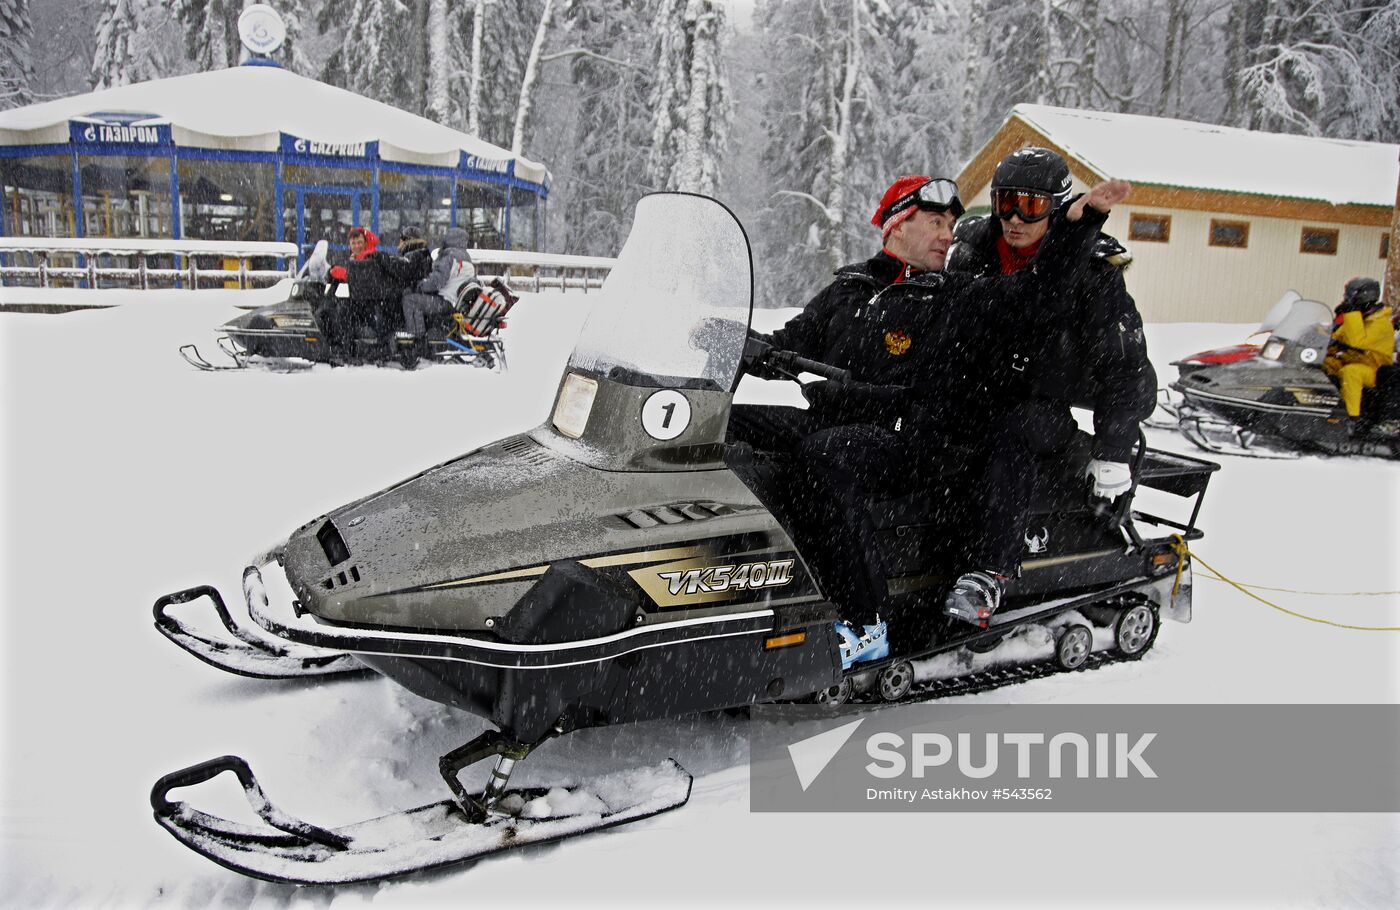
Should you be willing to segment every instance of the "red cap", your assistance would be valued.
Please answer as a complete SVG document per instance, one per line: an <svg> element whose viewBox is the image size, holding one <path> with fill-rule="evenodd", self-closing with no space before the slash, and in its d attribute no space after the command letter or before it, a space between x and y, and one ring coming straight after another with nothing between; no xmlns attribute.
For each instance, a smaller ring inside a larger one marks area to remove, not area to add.
<svg viewBox="0 0 1400 910"><path fill-rule="evenodd" d="M894 203L913 193L921 187L930 182L933 178L923 175L903 175L896 179L882 196L875 213L871 220L871 224L882 230L882 236L886 237L897 225L911 215L918 207L910 204L892 215L888 211Z"/></svg>

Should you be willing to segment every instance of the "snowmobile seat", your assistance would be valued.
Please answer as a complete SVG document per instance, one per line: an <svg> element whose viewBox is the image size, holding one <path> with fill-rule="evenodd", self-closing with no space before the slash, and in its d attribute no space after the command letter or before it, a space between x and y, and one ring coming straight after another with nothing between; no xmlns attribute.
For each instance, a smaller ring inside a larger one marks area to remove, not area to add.
<svg viewBox="0 0 1400 910"><path fill-rule="evenodd" d="M892 576L920 574L944 575L959 572L968 560L965 529L979 500L966 492L973 485L967 475L976 461L958 460L967 467L938 476L929 490L870 503L885 570ZM1069 552L1123 545L1121 535L1094 509L1086 494L1085 470L1091 455L1092 437L1080 432L1063 451L1039 458L1027 534L1027 557L1062 555Z"/></svg>

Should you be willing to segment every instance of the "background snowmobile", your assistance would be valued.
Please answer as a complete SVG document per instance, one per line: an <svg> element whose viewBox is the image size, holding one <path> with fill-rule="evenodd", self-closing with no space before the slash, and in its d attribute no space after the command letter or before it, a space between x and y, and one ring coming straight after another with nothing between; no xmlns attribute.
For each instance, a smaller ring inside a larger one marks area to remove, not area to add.
<svg viewBox="0 0 1400 910"><path fill-rule="evenodd" d="M243 599L253 624L238 625L212 587L177 592L155 602L156 625L165 635L212 664L248 675L315 675L373 668L421 696L479 714L499 727L441 758L440 768L454 800L331 831L289 817L269 805L245 761L230 756L167 775L150 795L157 821L190 848L248 875L298 882L368 880L466 859L544 837L560 837L674 808L688 799L689 776L673 763L586 786L582 797L551 802L584 807L547 830L528 816L529 795L507 791L512 766L550 738L579 728L793 699L835 702L862 695L888 701L931 697L953 683L914 684L921 665L1034 628L1053 636L1043 662L999 672L1001 682L1140 656L1153 645L1160 617L1190 619L1190 560L1172 535L1196 539L1195 512L1181 524L1131 511L1131 496L1108 516L1089 510L1073 466L1057 472L1027 545L1025 573L988 630L967 627L927 648L844 670L834 608L787 534L746 481L763 484L763 469L750 449L724 445L729 408L743 368L752 304L752 276L747 239L731 212L708 197L657 193L640 201L631 234L576 344L547 422L535 430L493 443L317 518L244 573ZM881 504L895 588L937 605L952 578L941 569L939 503L913 497ZM170 799L170 790L203 782L226 769L237 774L267 829L236 824ZM1136 459L1137 482L1200 504L1214 464L1142 449ZM199 633L176 605L208 597L232 635ZM463 767L490 756L498 761L484 791L470 794L457 778ZM842 371L797 358L794 367L836 379ZM963 687L997 685L994 672L957 680Z"/></svg>
<svg viewBox="0 0 1400 910"><path fill-rule="evenodd" d="M1262 345L1243 345L1198 353L1174 362L1180 375L1159 403L1187 439L1211 452L1285 458L1306 452L1400 457L1400 376L1394 366L1379 369L1376 387L1364 391L1360 421L1348 418L1336 385L1322 370L1333 326L1333 310L1320 302L1306 300L1290 289L1270 311L1256 333L1271 333Z"/></svg>
<svg viewBox="0 0 1400 910"><path fill-rule="evenodd" d="M500 277L486 285L474 280L461 286L453 312L427 318L425 336L415 343L396 338L382 321L397 314L386 312L399 288L384 290L389 281L375 257L346 263L349 281L343 285L329 281L325 241L320 241L297 276L285 301L250 311L224 324L217 344L233 362L218 366L203 358L193 344L180 347L180 354L192 365L202 370L245 369L252 358L283 359L294 358L315 362L344 363L397 363L410 370L421 361L469 364L503 370L507 367L501 330L506 327L506 317L518 298ZM341 287L348 290L346 297L339 294Z"/></svg>

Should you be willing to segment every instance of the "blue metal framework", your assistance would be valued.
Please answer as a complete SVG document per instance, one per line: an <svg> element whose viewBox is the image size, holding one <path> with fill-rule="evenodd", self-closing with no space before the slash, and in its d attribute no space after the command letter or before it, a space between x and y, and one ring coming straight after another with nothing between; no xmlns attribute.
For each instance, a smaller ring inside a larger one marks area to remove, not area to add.
<svg viewBox="0 0 1400 910"><path fill-rule="evenodd" d="M278 151L243 151L187 147L174 144L169 125L139 128L127 125L140 115L113 115L113 122L70 121L70 141L66 143L0 146L0 158L55 157L68 156L71 162L74 204L74 227L77 237L87 237L84 216L80 156L169 158L172 239L182 238L179 169L180 160L267 163L275 165L274 211L280 213L284 191L294 190L297 211L298 241L302 240L304 193L354 194L354 217L357 224L361 213L359 194L370 194L370 230L379 231L380 174L386 172L438 177L452 180L450 223L458 227L457 181L505 187L504 239L510 244L512 189L523 189L538 197L534 215L538 245L544 246L540 218L549 194L549 184L529 181L514 176L514 161L486 161L461 151L457 167L439 167L381 160L377 141L349 145L350 154L316 154L309 150L326 145L282 132ZM373 175L369 186L327 185L285 182L284 168L285 164L368 171ZM286 241L283 219L279 214L274 217L274 240ZM9 214L0 205L0 236L10 235ZM105 134L118 137L117 141L102 141ZM354 154L358 146L364 146L360 154Z"/></svg>

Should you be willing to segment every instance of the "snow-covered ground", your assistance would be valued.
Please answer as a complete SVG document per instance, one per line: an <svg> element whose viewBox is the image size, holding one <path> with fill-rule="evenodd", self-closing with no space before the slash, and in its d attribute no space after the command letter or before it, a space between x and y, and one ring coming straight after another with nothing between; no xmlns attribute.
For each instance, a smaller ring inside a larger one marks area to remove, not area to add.
<svg viewBox="0 0 1400 910"><path fill-rule="evenodd" d="M175 354L178 344L194 340L212 354L213 328L233 314L226 295L201 294L59 316L0 314L0 476L4 742L0 904L13 907L282 906L474 907L509 904L720 904L1023 906L1397 906L1400 832L1393 814L882 814L878 816L750 814L744 721L717 715L582 732L540 749L517 778L521 784L674 756L696 776L691 804L675 813L552 847L529 848L454 870L376 886L301 890L244 879L185 850L152 822L146 796L158 775L226 752L247 756L274 801L316 823L340 824L441 798L436 758L483 729L476 717L421 700L381 678L309 684L268 683L221 674L177 650L151 628L150 605L160 594L207 582L235 595L244 562L314 515L471 448L542 421L590 298L582 294L526 296L506 333L513 369L505 375L454 367L197 373ZM1197 582L1195 622L1168 626L1145 660L973 697L991 703L1392 703L1398 700L1396 633L1357 633L1304 622L1268 609L1219 583ZM1309 458L1296 461L1224 460L1200 519L1208 535L1197 548L1204 558L1241 581L1307 590L1400 591L1395 510L1400 500L1400 462ZM1400 598L1278 598L1293 608L1357 624L1400 625ZM1243 339L1243 326L1150 326L1153 357L1166 376L1171 357ZM791 388L753 382L740 394L794 400ZM231 808L241 801L231 779L208 786ZM1179 436L1153 430L1154 445L1191 453Z"/></svg>

